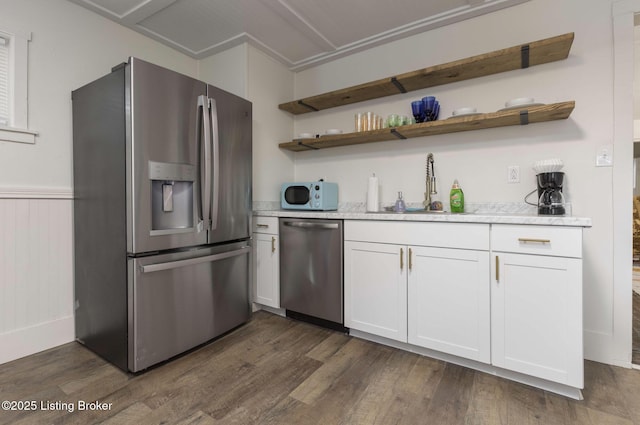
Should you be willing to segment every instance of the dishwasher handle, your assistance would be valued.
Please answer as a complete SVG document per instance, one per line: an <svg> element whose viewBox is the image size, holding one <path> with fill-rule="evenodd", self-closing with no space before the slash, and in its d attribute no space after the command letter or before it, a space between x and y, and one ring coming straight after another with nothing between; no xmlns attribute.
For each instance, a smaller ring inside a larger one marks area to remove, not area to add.
<svg viewBox="0 0 640 425"><path fill-rule="evenodd" d="M246 246L237 250L195 258L153 264L140 266L140 271L143 273L153 272L172 269L187 266L208 262L213 262L245 254L249 252L251 248Z"/></svg>
<svg viewBox="0 0 640 425"><path fill-rule="evenodd" d="M340 224L336 223L326 223L304 222L298 222L286 221L282 223L286 226L302 228L321 229L338 229Z"/></svg>

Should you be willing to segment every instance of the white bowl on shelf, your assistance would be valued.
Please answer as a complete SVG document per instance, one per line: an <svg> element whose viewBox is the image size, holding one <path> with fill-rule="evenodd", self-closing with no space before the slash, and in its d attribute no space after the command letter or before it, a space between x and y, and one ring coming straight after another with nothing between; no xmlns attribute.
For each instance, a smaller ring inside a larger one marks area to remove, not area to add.
<svg viewBox="0 0 640 425"><path fill-rule="evenodd" d="M505 108L510 108L519 106L523 105L527 105L534 104L535 102L534 98L526 97L520 97L522 98L517 98L510 100L505 103Z"/></svg>
<svg viewBox="0 0 640 425"><path fill-rule="evenodd" d="M313 133L300 133L299 136L300 139L307 139L315 137L311 134Z"/></svg>
<svg viewBox="0 0 640 425"><path fill-rule="evenodd" d="M342 130L338 129L327 129L325 132L325 134L330 135L342 134Z"/></svg>
<svg viewBox="0 0 640 425"><path fill-rule="evenodd" d="M452 116L468 115L477 113L477 109L476 108L468 107L463 107L461 108L456 109L452 112Z"/></svg>

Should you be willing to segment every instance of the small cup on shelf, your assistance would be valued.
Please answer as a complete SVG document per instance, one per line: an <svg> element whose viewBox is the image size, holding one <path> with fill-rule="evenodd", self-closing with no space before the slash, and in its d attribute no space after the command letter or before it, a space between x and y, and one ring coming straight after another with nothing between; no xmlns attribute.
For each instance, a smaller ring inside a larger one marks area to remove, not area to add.
<svg viewBox="0 0 640 425"><path fill-rule="evenodd" d="M355 116L355 131L358 132L364 131L365 127L365 118L364 114L360 113L356 113Z"/></svg>
<svg viewBox="0 0 640 425"><path fill-rule="evenodd" d="M412 113L414 117L416 122L422 122L424 118L424 103L420 100L416 101L411 102Z"/></svg>
<svg viewBox="0 0 640 425"><path fill-rule="evenodd" d="M414 117L412 116L403 115L402 117L401 115L401 124L399 125L408 125L415 124L416 122Z"/></svg>
<svg viewBox="0 0 640 425"><path fill-rule="evenodd" d="M387 117L386 126L390 128L396 127L403 124L401 124L400 116L397 114L391 114Z"/></svg>
<svg viewBox="0 0 640 425"><path fill-rule="evenodd" d="M364 130L366 131L373 130L374 124L375 114L372 112L366 112L365 115L365 123Z"/></svg>
<svg viewBox="0 0 640 425"><path fill-rule="evenodd" d="M424 117L423 121L430 121L434 110L436 99L434 96L427 96L422 98L422 102L424 106Z"/></svg>

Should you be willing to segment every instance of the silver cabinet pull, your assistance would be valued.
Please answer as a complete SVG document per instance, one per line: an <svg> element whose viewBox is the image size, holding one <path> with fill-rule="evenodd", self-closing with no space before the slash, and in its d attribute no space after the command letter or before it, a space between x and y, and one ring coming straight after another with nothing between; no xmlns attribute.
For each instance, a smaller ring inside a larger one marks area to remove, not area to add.
<svg viewBox="0 0 640 425"><path fill-rule="evenodd" d="M159 271L194 265L202 263L218 261L228 258L250 253L250 247L246 246L237 250L195 258L166 262L141 266L140 269L142 273L154 272Z"/></svg>
<svg viewBox="0 0 640 425"><path fill-rule="evenodd" d="M522 243L538 243L542 244L551 243L551 240L549 239L526 238L525 238L518 238L518 241Z"/></svg>

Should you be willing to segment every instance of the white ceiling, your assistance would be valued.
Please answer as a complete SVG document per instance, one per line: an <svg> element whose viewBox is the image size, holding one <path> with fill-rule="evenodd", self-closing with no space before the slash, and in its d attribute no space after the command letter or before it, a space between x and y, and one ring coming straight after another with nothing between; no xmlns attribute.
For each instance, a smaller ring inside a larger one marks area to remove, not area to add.
<svg viewBox="0 0 640 425"><path fill-rule="evenodd" d="M201 59L243 43L247 42L264 51L296 71L397 39L525 2L530 0L232 0L68 0L163 43L197 59Z"/></svg>

